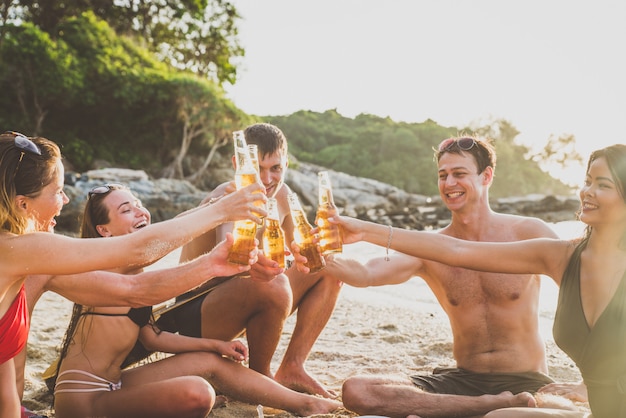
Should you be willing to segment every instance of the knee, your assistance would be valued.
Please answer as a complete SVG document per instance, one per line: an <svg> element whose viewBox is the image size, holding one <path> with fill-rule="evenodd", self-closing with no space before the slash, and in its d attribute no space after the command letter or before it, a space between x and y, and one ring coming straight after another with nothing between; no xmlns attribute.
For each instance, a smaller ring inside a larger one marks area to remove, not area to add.
<svg viewBox="0 0 626 418"><path fill-rule="evenodd" d="M187 376L183 385L182 385L184 396L184 400L180 404L182 408L184 408L186 416L199 417L203 418L207 416L215 403L216 395L213 388L205 379L195 376Z"/></svg>
<svg viewBox="0 0 626 418"><path fill-rule="evenodd" d="M366 394L367 386L364 379L358 376L354 376L345 380L342 386L342 400L344 405L348 410L359 413L362 413L368 409L367 401L370 397Z"/></svg>
<svg viewBox="0 0 626 418"><path fill-rule="evenodd" d="M328 294L337 296L342 288L343 283L341 279L332 274L327 274L323 269L321 272L322 275L319 282L321 286L325 288Z"/></svg>
<svg viewBox="0 0 626 418"><path fill-rule="evenodd" d="M263 300L268 303L277 308L290 310L293 299L293 294L288 277L284 274L280 274L265 286L264 285L265 291L262 295Z"/></svg>

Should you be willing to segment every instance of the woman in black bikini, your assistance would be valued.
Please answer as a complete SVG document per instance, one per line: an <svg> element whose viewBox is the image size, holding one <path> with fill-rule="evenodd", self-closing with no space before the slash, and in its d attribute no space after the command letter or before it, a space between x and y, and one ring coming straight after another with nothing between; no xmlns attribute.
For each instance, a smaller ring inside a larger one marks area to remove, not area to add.
<svg viewBox="0 0 626 418"><path fill-rule="evenodd" d="M341 405L337 402L292 391L240 364L247 358L247 349L241 341L224 341L187 337L160 331L151 321L151 308L96 308L76 305L64 341L55 389L55 411L58 418L82 418L88 416L124 417L129 416L174 417L206 417L215 403L215 392L212 385L225 394L242 401L289 410L304 416L330 412ZM119 236L134 232L150 224L150 214L125 186L108 185L94 188L90 194L83 219L82 236L86 238ZM138 339L147 350L176 354L163 359L122 371L121 366ZM125 270L121 273L135 274L137 270Z"/></svg>

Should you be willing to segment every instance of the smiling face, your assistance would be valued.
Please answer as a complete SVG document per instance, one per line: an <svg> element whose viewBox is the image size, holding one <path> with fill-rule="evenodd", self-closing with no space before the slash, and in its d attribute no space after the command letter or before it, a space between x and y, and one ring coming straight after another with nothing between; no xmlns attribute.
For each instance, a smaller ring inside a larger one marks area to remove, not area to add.
<svg viewBox="0 0 626 418"><path fill-rule="evenodd" d="M288 163L287 158L279 152L265 155L263 159L259 161L260 177L265 189L266 195L269 197L274 197L280 189L284 183L285 174Z"/></svg>
<svg viewBox="0 0 626 418"><path fill-rule="evenodd" d="M110 190L103 199L102 203L107 210L108 218L108 222L96 225L96 229L101 236L106 237L123 235L134 232L150 224L151 220L151 216L148 210L142 206L141 201L137 198L127 189Z"/></svg>
<svg viewBox="0 0 626 418"><path fill-rule="evenodd" d="M57 163L57 168L51 183L43 187L40 193L33 197L24 196L22 205L25 205L27 215L30 219L34 230L42 232L53 232L56 225L55 217L59 215L64 205L68 203L69 199L63 190L64 182L64 169L60 159Z"/></svg>
<svg viewBox="0 0 626 418"><path fill-rule="evenodd" d="M589 165L585 182L580 191L581 207L580 216L580 220L590 226L597 226L603 224L613 225L617 228L621 227L626 230L626 202L620 191L619 184L613 176L605 158L601 157L592 161Z"/></svg>
<svg viewBox="0 0 626 418"><path fill-rule="evenodd" d="M476 160L469 154L464 152L462 153L446 153L441 156L438 162L438 186L441 198L448 208L452 211L457 211L467 206L485 199L487 195L488 187L491 182L493 171L492 167L488 167L479 175Z"/></svg>

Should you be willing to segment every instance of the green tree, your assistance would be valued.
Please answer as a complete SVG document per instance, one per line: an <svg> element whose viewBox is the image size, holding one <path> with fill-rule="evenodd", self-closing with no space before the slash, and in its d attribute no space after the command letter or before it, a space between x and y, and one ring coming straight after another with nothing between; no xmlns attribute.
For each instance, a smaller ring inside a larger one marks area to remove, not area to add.
<svg viewBox="0 0 626 418"><path fill-rule="evenodd" d="M177 116L181 126L180 145L174 159L163 171L163 176L171 178L184 178L183 163L189 151L193 141L201 142L209 151L201 167L186 177L189 181L194 181L200 178L206 171L217 149L227 144L231 138L231 132L241 126L241 121L246 118L244 114L223 97L223 92L211 83L192 76L182 75L171 80L175 101L174 106L177 110Z"/></svg>
<svg viewBox="0 0 626 418"><path fill-rule="evenodd" d="M65 21L88 11L107 22L119 34L132 37L140 44L174 67L190 71L220 83L226 82L234 83L237 76L237 65L233 62L245 53L238 40L238 21L240 17L235 7L228 0L131 0L125 1L99 0L16 0L12 1L4 0L0 14L5 22L20 20L32 23L55 38L60 34L59 29Z"/></svg>
<svg viewBox="0 0 626 418"><path fill-rule="evenodd" d="M54 39L30 23L11 27L0 50L4 65L0 66L0 87L4 93L4 99L0 105L0 120L5 129L21 130L28 134L39 133L61 144L67 161L80 171L89 170L96 159L105 160L118 166L144 169L157 175L181 153L181 133L185 134L185 126L196 131L202 129L202 135L193 137L193 141L183 148L183 159L189 149L195 155L206 156L201 169L205 171L218 144L249 119L226 98L222 88L206 78L176 70L156 60L152 54L123 37L119 37L110 27L91 12L65 20L58 28L58 37Z"/></svg>
<svg viewBox="0 0 626 418"><path fill-rule="evenodd" d="M10 25L5 28L5 38L0 50L0 56L3 64L0 70L0 84L3 92L2 109L0 119L5 126L19 126L31 135L41 134L46 119L51 112L67 109L71 102L77 97L77 92L84 86L84 78L77 61L66 43L52 41L48 35L27 23L18 27Z"/></svg>

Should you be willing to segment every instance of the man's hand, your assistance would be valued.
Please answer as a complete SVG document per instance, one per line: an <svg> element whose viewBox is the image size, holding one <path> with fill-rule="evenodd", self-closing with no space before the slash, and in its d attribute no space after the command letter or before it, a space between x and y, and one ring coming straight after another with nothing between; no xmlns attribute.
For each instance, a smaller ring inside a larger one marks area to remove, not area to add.
<svg viewBox="0 0 626 418"><path fill-rule="evenodd" d="M252 280L264 282L268 282L272 280L279 274L284 273L285 269L280 267L278 263L267 257L260 251L257 258L258 261L254 264L252 266L250 270L250 276Z"/></svg>
<svg viewBox="0 0 626 418"><path fill-rule="evenodd" d="M307 258L300 253L300 248L296 242L292 240L291 245L292 253L294 258L294 262L297 270L305 274L309 274L310 270L305 264L308 262Z"/></svg>

